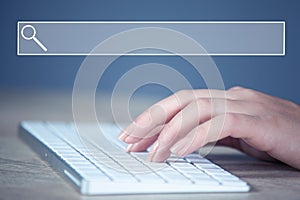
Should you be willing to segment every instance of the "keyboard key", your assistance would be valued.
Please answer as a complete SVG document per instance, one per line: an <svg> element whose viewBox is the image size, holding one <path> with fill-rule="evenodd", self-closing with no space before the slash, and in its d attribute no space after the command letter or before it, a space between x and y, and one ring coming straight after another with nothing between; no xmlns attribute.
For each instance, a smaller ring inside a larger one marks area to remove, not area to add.
<svg viewBox="0 0 300 200"><path fill-rule="evenodd" d="M176 157L171 157L172 158L168 158L166 161L166 162L171 163L177 162L178 163L186 163L187 162L184 158Z"/></svg>
<svg viewBox="0 0 300 200"><path fill-rule="evenodd" d="M153 173L145 173L143 174L138 174L134 176L140 181L138 182L147 183L163 183L166 181L159 176Z"/></svg>
<svg viewBox="0 0 300 200"><path fill-rule="evenodd" d="M231 175L213 175L215 178L221 181L233 181L238 180L240 179L235 176Z"/></svg>
<svg viewBox="0 0 300 200"><path fill-rule="evenodd" d="M146 161L147 155L148 157L148 152L131 152L130 154L132 155L141 161Z"/></svg>
<svg viewBox="0 0 300 200"><path fill-rule="evenodd" d="M191 170L195 169L195 166L194 166L189 163L185 163L187 162L183 163L170 163L171 166L177 169L183 170L183 169L187 170L191 169Z"/></svg>

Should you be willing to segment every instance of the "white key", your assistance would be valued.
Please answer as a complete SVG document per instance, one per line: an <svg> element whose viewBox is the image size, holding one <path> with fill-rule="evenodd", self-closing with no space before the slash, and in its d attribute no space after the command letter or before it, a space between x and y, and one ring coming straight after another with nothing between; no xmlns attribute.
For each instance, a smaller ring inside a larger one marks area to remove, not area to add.
<svg viewBox="0 0 300 200"><path fill-rule="evenodd" d="M167 180L168 183L173 184L178 184L176 183L185 184L192 184L193 182L189 179L185 178L187 177L176 175L178 176L171 176L169 177L165 175L160 175L166 180Z"/></svg>
<svg viewBox="0 0 300 200"><path fill-rule="evenodd" d="M121 173L117 173L117 172L115 173L110 175L110 176L113 180L115 182L138 182L138 179L137 179L133 176L129 174Z"/></svg>
<svg viewBox="0 0 300 200"><path fill-rule="evenodd" d="M179 157L171 157L167 159L166 162L170 163L175 162L186 163L188 162L184 159Z"/></svg>
<svg viewBox="0 0 300 200"><path fill-rule="evenodd" d="M163 183L165 182L162 178L157 175L153 173L149 173L147 174L138 174L134 176L138 179L139 179L141 183Z"/></svg>
<svg viewBox="0 0 300 200"><path fill-rule="evenodd" d="M235 176L231 175L214 175L215 178L221 181L228 181L241 180Z"/></svg>
<svg viewBox="0 0 300 200"><path fill-rule="evenodd" d="M131 152L130 154L134 156L140 160L144 162L145 162L148 155L148 152Z"/></svg>
<svg viewBox="0 0 300 200"><path fill-rule="evenodd" d="M170 163L171 166L177 169L182 169L180 170L186 169L184 170L192 169L190 170L195 169L195 166L192 165L188 163Z"/></svg>
<svg viewBox="0 0 300 200"><path fill-rule="evenodd" d="M204 177L211 177L205 173L200 171L201 170L196 170L198 171L193 171L183 172L186 176L191 177L196 177L194 176L201 177L199 176Z"/></svg>

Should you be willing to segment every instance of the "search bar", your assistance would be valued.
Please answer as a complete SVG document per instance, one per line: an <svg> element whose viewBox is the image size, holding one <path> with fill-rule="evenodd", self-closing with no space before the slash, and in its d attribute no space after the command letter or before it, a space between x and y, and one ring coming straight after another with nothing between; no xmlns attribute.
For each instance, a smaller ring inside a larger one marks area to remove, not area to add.
<svg viewBox="0 0 300 200"><path fill-rule="evenodd" d="M205 55L218 56L285 56L285 21L186 21L91 21L18 21L17 26L17 55L27 56L28 55L57 55L66 56L71 55L75 56L96 55L124 55L124 52L118 50L117 44L106 49L107 51L96 52L92 50L98 45L113 37L130 30L139 29L145 29L151 27L171 30L191 38L202 46L206 51ZM140 49L127 53L127 55L174 55L174 53L159 49ZM186 47L175 55L204 55ZM141 41L147 41L147 38L141 34L136 37ZM159 39L160 35L154 36Z"/></svg>

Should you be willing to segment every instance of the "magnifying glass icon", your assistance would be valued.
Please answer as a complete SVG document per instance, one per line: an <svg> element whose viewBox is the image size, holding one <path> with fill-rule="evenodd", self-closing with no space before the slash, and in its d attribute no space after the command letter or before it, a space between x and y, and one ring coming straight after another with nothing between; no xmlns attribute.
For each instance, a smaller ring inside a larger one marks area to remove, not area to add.
<svg viewBox="0 0 300 200"><path fill-rule="evenodd" d="M43 50L43 51L47 52L47 48L36 38L36 28L35 30L34 26L30 25L26 25L22 27L21 32L22 37L26 40L34 40ZM24 34L25 30L25 29L29 29L30 31L30 28L32 32L31 36L28 36Z"/></svg>

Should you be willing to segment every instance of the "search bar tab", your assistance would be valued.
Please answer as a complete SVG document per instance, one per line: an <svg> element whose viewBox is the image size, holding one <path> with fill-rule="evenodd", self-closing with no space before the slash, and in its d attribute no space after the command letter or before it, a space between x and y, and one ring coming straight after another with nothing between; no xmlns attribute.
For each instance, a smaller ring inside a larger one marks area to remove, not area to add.
<svg viewBox="0 0 300 200"><path fill-rule="evenodd" d="M118 50L118 46L107 47L107 51L99 52L92 51L93 49L113 36L135 29L145 29L151 27L172 30L189 37L200 44L206 51L205 55L216 56L285 56L285 21L186 21L91 21L19 21L17 25L17 55L62 55L60 56L75 55L81 56L90 55L124 55L124 52ZM140 49L129 53L125 55L174 55L173 53L157 49ZM199 52L194 52L193 49L184 48L178 55L199 55ZM138 41L147 41L147 38L142 34L137 36ZM159 33L156 37L160 37Z"/></svg>

